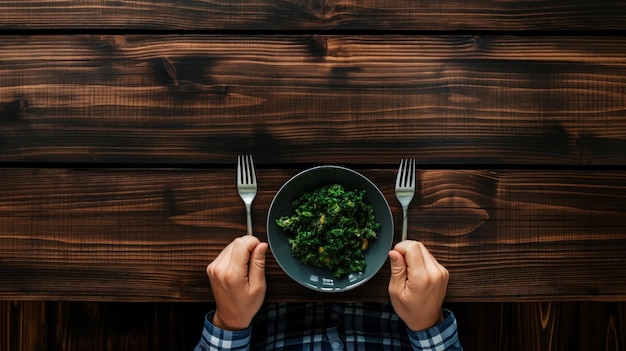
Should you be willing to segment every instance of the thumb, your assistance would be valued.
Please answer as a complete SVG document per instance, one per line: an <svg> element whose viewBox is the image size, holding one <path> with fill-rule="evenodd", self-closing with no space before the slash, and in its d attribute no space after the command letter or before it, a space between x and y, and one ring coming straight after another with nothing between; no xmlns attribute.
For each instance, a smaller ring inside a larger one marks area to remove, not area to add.
<svg viewBox="0 0 626 351"><path fill-rule="evenodd" d="M399 252L395 250L391 250L388 255L390 260L391 275L390 279L389 288L403 288L406 282L407 278L407 268L405 260L403 255Z"/></svg>
<svg viewBox="0 0 626 351"><path fill-rule="evenodd" d="M250 284L257 285L265 281L265 271L266 253L268 249L268 243L262 242L257 245L253 250L251 254L249 268L249 278Z"/></svg>

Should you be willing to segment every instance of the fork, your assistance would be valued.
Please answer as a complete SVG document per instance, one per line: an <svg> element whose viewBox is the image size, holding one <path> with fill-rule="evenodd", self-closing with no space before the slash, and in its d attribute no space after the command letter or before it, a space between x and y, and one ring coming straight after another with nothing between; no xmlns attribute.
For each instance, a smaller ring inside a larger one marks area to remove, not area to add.
<svg viewBox="0 0 626 351"><path fill-rule="evenodd" d="M402 207L403 211L402 237L402 241L407 240L408 207L414 196L415 190L415 159L403 159L401 161L396 180L395 191L396 196Z"/></svg>
<svg viewBox="0 0 626 351"><path fill-rule="evenodd" d="M238 160L236 176L237 178L237 190L246 207L247 219L247 234L252 235L251 205L257 193L257 184L254 166L251 155L239 155Z"/></svg>

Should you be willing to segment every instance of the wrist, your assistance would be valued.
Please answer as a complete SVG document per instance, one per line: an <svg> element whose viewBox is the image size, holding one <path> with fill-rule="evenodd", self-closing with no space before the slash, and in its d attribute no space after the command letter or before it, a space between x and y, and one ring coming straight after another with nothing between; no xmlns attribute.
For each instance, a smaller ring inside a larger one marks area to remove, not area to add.
<svg viewBox="0 0 626 351"><path fill-rule="evenodd" d="M410 323L405 323L410 330L415 332L424 331L429 329L443 322L445 319L443 312L443 310L440 310L439 315L435 317L417 320Z"/></svg>
<svg viewBox="0 0 626 351"><path fill-rule="evenodd" d="M249 327L250 323L239 321L235 318L225 318L218 313L217 309L213 315L211 323L216 327L223 330L234 331L238 331L246 329Z"/></svg>

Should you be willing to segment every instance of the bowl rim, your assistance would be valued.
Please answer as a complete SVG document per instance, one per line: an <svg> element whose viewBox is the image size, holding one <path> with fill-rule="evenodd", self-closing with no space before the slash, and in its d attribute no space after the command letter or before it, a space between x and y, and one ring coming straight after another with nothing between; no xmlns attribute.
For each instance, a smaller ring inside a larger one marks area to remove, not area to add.
<svg viewBox="0 0 626 351"><path fill-rule="evenodd" d="M356 277L354 282L350 281L347 285L339 287L334 286L330 287L321 287L317 284L307 283L291 272L286 266L286 262L282 262L274 249L279 244L273 243L270 226L272 226L275 221L270 218L278 198L281 193L304 175L316 172L322 170L335 170L349 174L358 178L369 185L375 192L374 196L381 199L383 209L383 213L377 215L386 217L389 223L387 227L389 232L390 239L382 240L377 239L375 244L384 245L380 250L386 248L387 252L392 248L395 233L394 226L393 214L386 198L375 183L370 180L369 178L357 171L344 166L334 165L318 165L302 170L287 180L276 192L271 202L268 210L266 227L269 246L276 261L286 275L299 284L315 291L336 293L351 290L364 284L377 274L384 265L387 259L386 257L380 263L375 266L370 266L371 270L366 277ZM311 269L320 270L319 268L311 267ZM359 273L356 275L361 275L365 273ZM388 245L384 242L388 240ZM353 279L345 277L343 279Z"/></svg>

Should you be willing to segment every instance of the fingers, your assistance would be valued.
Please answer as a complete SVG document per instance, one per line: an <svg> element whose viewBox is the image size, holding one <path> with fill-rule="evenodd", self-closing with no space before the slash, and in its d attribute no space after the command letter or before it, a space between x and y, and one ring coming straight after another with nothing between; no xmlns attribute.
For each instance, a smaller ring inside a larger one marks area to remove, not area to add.
<svg viewBox="0 0 626 351"><path fill-rule="evenodd" d="M409 240L398 243L394 248L394 250L400 253L405 259L406 263L408 267L418 267L425 266L431 268L438 264L436 260L428 250L421 242Z"/></svg>
<svg viewBox="0 0 626 351"><path fill-rule="evenodd" d="M440 264L422 243L417 241L407 240L397 244L392 251L403 257L406 268L405 279L409 281L431 277L438 280L441 279L447 281L449 274L446 268ZM399 271L400 267L394 268L394 263L390 252L390 258L392 269ZM398 267L401 261L398 261Z"/></svg>
<svg viewBox="0 0 626 351"><path fill-rule="evenodd" d="M400 254L404 259L404 263L406 266L406 279L411 280L412 275L414 277L419 274L418 270L423 270L426 266L424 256L424 252L422 249L423 245L419 242L415 241L406 241L406 240L399 243L394 247L394 251Z"/></svg>
<svg viewBox="0 0 626 351"><path fill-rule="evenodd" d="M256 286L260 285L265 283L265 265L266 253L268 249L268 244L263 242L258 244L253 250L251 254L248 274L250 283L251 285Z"/></svg>
<svg viewBox="0 0 626 351"><path fill-rule="evenodd" d="M430 253L424 245L421 245L422 252L424 259L426 270L429 272L430 276L437 280L443 280L447 284L449 277L449 273L447 269L437 261L435 257Z"/></svg>
<svg viewBox="0 0 626 351"><path fill-rule="evenodd" d="M438 270L439 263L437 261L422 243L419 243L419 247L421 252L421 258L424 265L427 271L430 272Z"/></svg>
<svg viewBox="0 0 626 351"><path fill-rule="evenodd" d="M260 243L259 239L253 236L247 235L235 239L232 243L232 247L230 255L230 260L229 264L232 268L235 275L239 277L248 277L249 269L248 265L249 265L251 254L256 246Z"/></svg>
<svg viewBox="0 0 626 351"><path fill-rule="evenodd" d="M216 310L212 321L218 327L229 330L240 330L247 327L253 317L258 311L264 299L266 288L265 275L265 258L268 247L268 243L262 243L255 237L246 235L237 238L227 245L207 267L207 274L211 285L211 289L216 303Z"/></svg>
<svg viewBox="0 0 626 351"><path fill-rule="evenodd" d="M394 309L398 315L407 325L411 330L425 330L442 320L442 312L441 307L446 295L447 284L449 275L447 271L432 255L421 242L410 240L406 240L399 243L389 252L392 274L390 279L389 288L390 299Z"/></svg>
<svg viewBox="0 0 626 351"><path fill-rule="evenodd" d="M253 236L246 235L235 239L220 252L213 262L207 266L207 274L210 278L220 274L228 275L228 280L233 279L237 281L242 279L249 280L251 284L265 282L265 257L268 247L268 243L261 243L259 239Z"/></svg>
<svg viewBox="0 0 626 351"><path fill-rule="evenodd" d="M230 262L230 258L234 242L230 242L218 255L207 267L206 271L208 276L210 277L214 275L218 269L218 267L222 266L225 262Z"/></svg>
<svg viewBox="0 0 626 351"><path fill-rule="evenodd" d="M391 250L388 254L390 260L391 274L389 285L389 291L401 291L404 287L406 283L407 277L407 267L404 256L399 252L395 250Z"/></svg>

